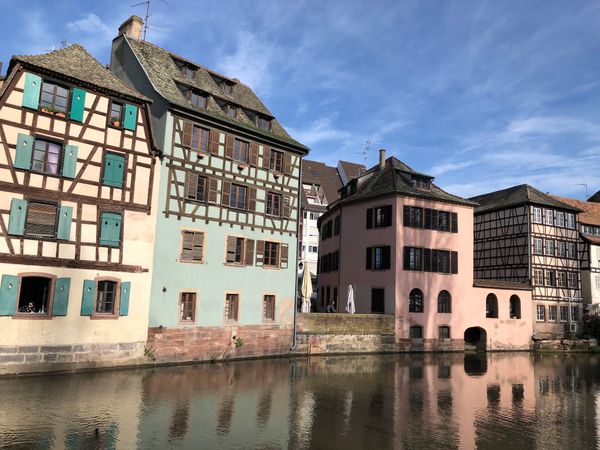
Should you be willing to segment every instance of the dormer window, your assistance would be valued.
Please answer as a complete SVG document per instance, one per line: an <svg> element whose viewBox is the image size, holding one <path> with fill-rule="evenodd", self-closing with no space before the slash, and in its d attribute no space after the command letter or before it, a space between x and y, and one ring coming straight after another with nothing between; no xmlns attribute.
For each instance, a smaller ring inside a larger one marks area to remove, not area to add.
<svg viewBox="0 0 600 450"><path fill-rule="evenodd" d="M256 119L256 123L257 127L264 130L269 131L271 126L271 119L267 118L263 116L259 116L257 115Z"/></svg>
<svg viewBox="0 0 600 450"><path fill-rule="evenodd" d="M230 104L226 104L224 109L227 115L230 117L235 119L237 116L237 107L234 106Z"/></svg>
<svg viewBox="0 0 600 450"><path fill-rule="evenodd" d="M430 190L431 188L431 180L424 178L417 177L413 177L411 181L412 187L416 189L423 190Z"/></svg>
<svg viewBox="0 0 600 450"><path fill-rule="evenodd" d="M207 95L195 90L188 86L178 85L179 88L183 96L187 98L187 100L191 102L192 106L202 109L206 109L207 105Z"/></svg>
<svg viewBox="0 0 600 450"><path fill-rule="evenodd" d="M226 82L224 82L221 84L221 88L224 94L229 95L233 94L232 93L233 85L230 84Z"/></svg>
<svg viewBox="0 0 600 450"><path fill-rule="evenodd" d="M193 80L196 69L190 65L182 61L174 60L175 63L186 79Z"/></svg>

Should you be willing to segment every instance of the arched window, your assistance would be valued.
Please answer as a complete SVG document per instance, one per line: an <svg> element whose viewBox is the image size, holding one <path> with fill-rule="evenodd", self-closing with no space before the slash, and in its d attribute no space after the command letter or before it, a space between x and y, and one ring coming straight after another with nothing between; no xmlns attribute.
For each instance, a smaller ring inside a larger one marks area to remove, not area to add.
<svg viewBox="0 0 600 450"><path fill-rule="evenodd" d="M439 338L442 339L449 339L450 337L450 327L448 326L440 326L438 329Z"/></svg>
<svg viewBox="0 0 600 450"><path fill-rule="evenodd" d="M409 332L409 337L412 339L421 339L423 336L423 331L421 326L411 326Z"/></svg>
<svg viewBox="0 0 600 450"><path fill-rule="evenodd" d="M451 313L451 296L449 292L445 290L442 290L438 295L438 313Z"/></svg>
<svg viewBox="0 0 600 450"><path fill-rule="evenodd" d="M521 317L521 307L520 298L516 295L512 295L510 298L510 318L515 319L520 319Z"/></svg>
<svg viewBox="0 0 600 450"><path fill-rule="evenodd" d="M498 301L496 295L492 293L491 293L487 295L486 300L486 318L498 318Z"/></svg>
<svg viewBox="0 0 600 450"><path fill-rule="evenodd" d="M409 312L421 313L424 312L423 298L423 294L421 290L417 288L410 291L409 298Z"/></svg>

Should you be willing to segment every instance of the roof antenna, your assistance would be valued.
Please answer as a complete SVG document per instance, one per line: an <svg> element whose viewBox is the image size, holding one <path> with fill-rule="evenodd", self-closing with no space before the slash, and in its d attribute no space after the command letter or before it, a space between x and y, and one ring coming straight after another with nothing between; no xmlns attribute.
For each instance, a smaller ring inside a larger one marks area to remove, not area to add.
<svg viewBox="0 0 600 450"><path fill-rule="evenodd" d="M578 183L580 184L576 184L574 185L580 186L584 186L585 188L585 198L587 199L589 198L588 193L588 187L587 183Z"/></svg>
<svg viewBox="0 0 600 450"><path fill-rule="evenodd" d="M149 26L148 24L149 18L150 18L152 14L150 12L150 6L151 0L145 0L141 2L133 5L131 5L131 7L135 7L139 6L146 5L146 10L144 20L144 24L142 41L145 41L146 39L147 30ZM167 4L169 3L165 0L160 0L164 3Z"/></svg>
<svg viewBox="0 0 600 450"><path fill-rule="evenodd" d="M369 150L370 152L371 144L373 143L370 139L365 142L365 144L364 148L362 151L358 152L353 152L356 154L361 154L363 157L364 166L366 166L368 154Z"/></svg>

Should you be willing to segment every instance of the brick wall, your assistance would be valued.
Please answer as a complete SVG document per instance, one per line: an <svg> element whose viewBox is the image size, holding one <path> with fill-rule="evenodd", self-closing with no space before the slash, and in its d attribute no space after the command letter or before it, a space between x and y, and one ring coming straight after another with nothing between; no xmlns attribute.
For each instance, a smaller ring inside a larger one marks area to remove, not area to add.
<svg viewBox="0 0 600 450"><path fill-rule="evenodd" d="M298 314L297 319L297 329L299 333L322 334L394 334L395 331L393 315L351 314L312 313L308 314Z"/></svg>

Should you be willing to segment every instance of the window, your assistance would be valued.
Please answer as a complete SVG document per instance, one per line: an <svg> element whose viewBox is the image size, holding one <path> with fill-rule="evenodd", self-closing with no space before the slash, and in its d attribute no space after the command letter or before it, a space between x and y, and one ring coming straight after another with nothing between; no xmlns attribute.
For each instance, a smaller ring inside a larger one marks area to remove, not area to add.
<svg viewBox="0 0 600 450"><path fill-rule="evenodd" d="M421 248L409 247L405 247L405 257L406 259L404 265L405 270L423 270L423 249Z"/></svg>
<svg viewBox="0 0 600 450"><path fill-rule="evenodd" d="M412 180L411 181L413 187L420 190L430 190L431 186L431 179L428 179L420 177L413 176Z"/></svg>
<svg viewBox="0 0 600 450"><path fill-rule="evenodd" d="M411 326L409 330L409 335L410 339L422 339L423 337L422 327L420 326Z"/></svg>
<svg viewBox="0 0 600 450"><path fill-rule="evenodd" d="M40 139L35 139L33 154L31 165L31 170L47 174L58 175L62 151L62 145L57 143Z"/></svg>
<svg viewBox="0 0 600 450"><path fill-rule="evenodd" d="M249 265L254 265L254 240L235 236L227 236L226 251L226 264Z"/></svg>
<svg viewBox="0 0 600 450"><path fill-rule="evenodd" d="M498 318L498 301L496 295L492 293L491 293L487 295L486 300L486 318Z"/></svg>
<svg viewBox="0 0 600 450"><path fill-rule="evenodd" d="M561 257L566 257L566 243L563 241L557 241L556 246L556 256Z"/></svg>
<svg viewBox="0 0 600 450"><path fill-rule="evenodd" d="M117 213L112 213L106 212L101 214L100 235L99 241L101 246L115 247L119 247L121 242L121 230L122 216Z"/></svg>
<svg viewBox="0 0 600 450"><path fill-rule="evenodd" d="M233 184L231 186L229 206L233 208L245 209L247 188L244 186Z"/></svg>
<svg viewBox="0 0 600 450"><path fill-rule="evenodd" d="M440 326L438 329L438 333L439 339L450 339L450 327L446 326Z"/></svg>
<svg viewBox="0 0 600 450"><path fill-rule="evenodd" d="M544 212L544 224L548 225L552 225L554 224L554 220L553 211L551 210L545 209Z"/></svg>
<svg viewBox="0 0 600 450"><path fill-rule="evenodd" d="M516 295L512 295L509 300L509 317L512 319L521 319L521 305L520 298Z"/></svg>
<svg viewBox="0 0 600 450"><path fill-rule="evenodd" d="M575 322L579 321L579 307L577 306L571 306L571 321Z"/></svg>
<svg viewBox="0 0 600 450"><path fill-rule="evenodd" d="M536 320L539 321L545 321L545 306L543 305L537 305L536 310Z"/></svg>
<svg viewBox="0 0 600 450"><path fill-rule="evenodd" d="M595 278L596 284L595 282L596 286L596 290L600 291L600 275L596 275Z"/></svg>
<svg viewBox="0 0 600 450"><path fill-rule="evenodd" d="M377 228L381 228L391 226L392 222L392 205L387 205L385 206L370 208L367 209L367 229Z"/></svg>
<svg viewBox="0 0 600 450"><path fill-rule="evenodd" d="M385 290L382 288L371 288L371 313L378 314L385 314Z"/></svg>
<svg viewBox="0 0 600 450"><path fill-rule="evenodd" d="M95 309L95 313L100 314L115 314L116 294L117 294L118 282L110 280L99 280L97 287L97 292Z"/></svg>
<svg viewBox="0 0 600 450"><path fill-rule="evenodd" d="M24 234L28 236L39 238L56 238L57 218L57 205L31 201L28 203Z"/></svg>
<svg viewBox="0 0 600 450"><path fill-rule="evenodd" d="M51 311L52 305L51 305L54 280L52 278L39 276L23 276L20 280L20 285L19 300L17 308L18 313L45 315L49 315Z"/></svg>
<svg viewBox="0 0 600 450"><path fill-rule="evenodd" d="M340 233L340 216L336 216L334 219L333 226L333 232L334 236L338 236Z"/></svg>
<svg viewBox="0 0 600 450"><path fill-rule="evenodd" d="M238 320L239 300L239 294L226 294L225 311L225 317L227 320L236 321Z"/></svg>
<svg viewBox="0 0 600 450"><path fill-rule="evenodd" d="M404 226L419 228L423 228L423 208L409 206L405 205L404 208Z"/></svg>
<svg viewBox="0 0 600 450"><path fill-rule="evenodd" d="M125 159L124 155L110 152L106 152L104 156L103 179L103 185L122 188L124 183L125 167Z"/></svg>
<svg viewBox="0 0 600 450"><path fill-rule="evenodd" d="M207 192L207 178L194 173L186 172L185 193L185 197L189 200L193 200L201 202L204 202L208 199L206 198Z"/></svg>
<svg viewBox="0 0 600 450"><path fill-rule="evenodd" d="M567 322L568 318L568 306L560 306L560 321L563 322Z"/></svg>
<svg viewBox="0 0 600 450"><path fill-rule="evenodd" d="M546 285L549 286L556 286L556 272L551 270L546 270Z"/></svg>
<svg viewBox="0 0 600 450"><path fill-rule="evenodd" d="M222 90L223 94L229 95L232 94L233 85L227 82L223 81L220 85L220 86Z"/></svg>
<svg viewBox="0 0 600 450"><path fill-rule="evenodd" d="M538 254L539 255L543 254L543 243L541 238L535 238L533 239L534 247L534 254Z"/></svg>
<svg viewBox="0 0 600 450"><path fill-rule="evenodd" d="M271 119L264 117L260 116L257 116L256 121L257 127L263 130L269 131L271 126Z"/></svg>
<svg viewBox="0 0 600 450"><path fill-rule="evenodd" d="M39 105L42 110L46 110L53 113L56 112L66 112L68 103L69 89L50 82L44 81L42 84Z"/></svg>
<svg viewBox="0 0 600 450"><path fill-rule="evenodd" d="M539 269L534 269L534 284L538 286L543 286L544 284L544 279L543 270Z"/></svg>
<svg viewBox="0 0 600 450"><path fill-rule="evenodd" d="M268 320L275 320L275 295L264 295L263 300L263 319Z"/></svg>
<svg viewBox="0 0 600 450"><path fill-rule="evenodd" d="M578 276L577 272L568 272L567 275L567 284L569 288L578 288Z"/></svg>
<svg viewBox="0 0 600 450"><path fill-rule="evenodd" d="M188 147L198 151L204 152L208 152L209 148L209 139L210 131L207 129L198 126L188 121L183 121L183 129L182 144L184 147Z"/></svg>
<svg viewBox="0 0 600 450"><path fill-rule="evenodd" d="M270 151L269 164L269 169L276 172L281 173L283 172L284 156L282 152L271 149Z"/></svg>
<svg viewBox="0 0 600 450"><path fill-rule="evenodd" d="M366 250L366 270L385 270L390 269L391 265L390 256L390 246L379 246L377 247L368 247Z"/></svg>
<svg viewBox="0 0 600 450"><path fill-rule="evenodd" d="M266 215L279 216L281 215L281 194L271 192L267 192L267 196Z"/></svg>
<svg viewBox="0 0 600 450"><path fill-rule="evenodd" d="M567 285L567 273L565 272L560 271L558 272L557 273L556 281L557 283L557 287L566 287Z"/></svg>
<svg viewBox="0 0 600 450"><path fill-rule="evenodd" d="M561 211L557 211L556 214L556 226L559 227L564 227L565 225L565 217L564 212Z"/></svg>
<svg viewBox="0 0 600 450"><path fill-rule="evenodd" d="M175 63L177 64L185 78L190 79L188 80L193 80L195 72L195 69L184 63L179 62Z"/></svg>
<svg viewBox="0 0 600 450"><path fill-rule="evenodd" d="M551 322L556 322L557 320L557 306L549 306L548 309L548 321Z"/></svg>
<svg viewBox="0 0 600 450"><path fill-rule="evenodd" d="M417 288L410 291L409 298L409 312L416 313L424 313L424 307L423 294L421 290Z"/></svg>
<svg viewBox="0 0 600 450"><path fill-rule="evenodd" d="M263 266L271 266L275 267L278 266L279 252L279 243L266 241L264 243L264 251Z"/></svg>
<svg viewBox="0 0 600 450"><path fill-rule="evenodd" d="M533 222L536 223L542 223L542 209L538 207L533 207Z"/></svg>
<svg viewBox="0 0 600 450"><path fill-rule="evenodd" d="M432 271L440 273L450 273L450 251L438 250L436 253L432 252ZM437 254L437 262L435 257Z"/></svg>
<svg viewBox="0 0 600 450"><path fill-rule="evenodd" d="M567 228L574 229L575 229L575 215L572 213L567 213Z"/></svg>
<svg viewBox="0 0 600 450"><path fill-rule="evenodd" d="M195 322L195 311L196 297L196 293L188 292L182 292L180 295L180 307L179 320L182 322Z"/></svg>
<svg viewBox="0 0 600 450"><path fill-rule="evenodd" d="M123 104L118 102L112 101L110 106L109 119L109 123L110 125L118 128L122 127L123 122L123 118L124 108Z"/></svg>
<svg viewBox="0 0 600 450"><path fill-rule="evenodd" d="M185 231L182 231L182 240L180 258L180 262L203 262L204 260L203 256L204 234L203 232Z"/></svg>
<svg viewBox="0 0 600 450"><path fill-rule="evenodd" d="M440 231L450 231L450 213L445 211L439 211L438 214L438 225L437 229Z"/></svg>
<svg viewBox="0 0 600 450"><path fill-rule="evenodd" d="M568 242L567 245L567 258L577 259L578 255L577 254L577 244L572 242Z"/></svg>
<svg viewBox="0 0 600 450"><path fill-rule="evenodd" d="M445 290L442 290L438 295L438 313L451 313L451 297L449 292Z"/></svg>
<svg viewBox="0 0 600 450"><path fill-rule="evenodd" d="M192 105L193 106L202 109L206 109L207 101L207 97L204 95L195 92L190 90L189 99Z"/></svg>
<svg viewBox="0 0 600 450"><path fill-rule="evenodd" d="M238 139L235 139L234 143L233 156L233 160L238 161L243 163L247 163L248 159L248 149L249 145L248 142L242 141Z"/></svg>
<svg viewBox="0 0 600 450"><path fill-rule="evenodd" d="M545 255L554 256L554 240L548 239L546 239L545 242Z"/></svg>

